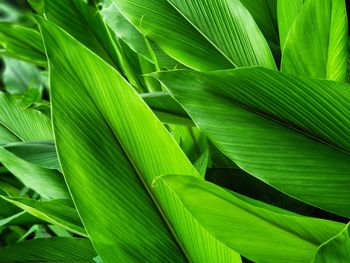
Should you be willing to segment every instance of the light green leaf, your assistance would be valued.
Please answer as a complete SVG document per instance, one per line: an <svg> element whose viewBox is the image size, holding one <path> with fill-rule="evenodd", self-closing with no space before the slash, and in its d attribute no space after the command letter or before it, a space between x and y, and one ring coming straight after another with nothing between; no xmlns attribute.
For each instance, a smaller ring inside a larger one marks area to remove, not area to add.
<svg viewBox="0 0 350 263"><path fill-rule="evenodd" d="M40 35L36 30L22 26L8 23L0 23L0 54L26 61L37 65L46 66L47 62L42 41Z"/></svg>
<svg viewBox="0 0 350 263"><path fill-rule="evenodd" d="M276 68L271 52L260 30L247 10L239 0L222 0L218 1L200 0L183 1L179 0L113 0L114 4L129 21L168 54L187 66L199 70L208 70L230 68L237 66L249 66L258 65L270 68Z"/></svg>
<svg viewBox="0 0 350 263"><path fill-rule="evenodd" d="M138 31L120 12L113 4L108 4L110 5L105 5L101 11L101 13L106 22L111 28L114 32L118 38L125 42L133 51L139 54L149 61L149 62L154 63L141 32ZM159 47L152 43L152 47L155 53L159 63L161 67L172 69L179 63L164 53Z"/></svg>
<svg viewBox="0 0 350 263"><path fill-rule="evenodd" d="M46 0L27 0L27 1L30 5L38 14L42 14L44 10L44 1Z"/></svg>
<svg viewBox="0 0 350 263"><path fill-rule="evenodd" d="M86 236L86 233L83 227L76 210L71 200L65 199L56 199L44 201L38 201L31 199L27 198L23 198L0 196L0 197L23 210L36 217L52 224L60 226L74 233L82 236Z"/></svg>
<svg viewBox="0 0 350 263"><path fill-rule="evenodd" d="M15 136L12 132L2 125L0 125L0 145L1 145L13 142L17 142L19 139L19 138Z"/></svg>
<svg viewBox="0 0 350 263"><path fill-rule="evenodd" d="M22 142L10 143L2 146L7 150L18 157L30 163L36 164L43 168L52 169L59 169L60 167L59 161L58 161L54 141L29 141L27 142Z"/></svg>
<svg viewBox="0 0 350 263"><path fill-rule="evenodd" d="M4 148L0 146L0 162L19 180L26 186L30 188L38 193L44 197L49 198L69 198L69 194L63 176L56 170L49 170L23 160Z"/></svg>
<svg viewBox="0 0 350 263"><path fill-rule="evenodd" d="M0 228L3 227L14 225L26 225L41 224L45 221L43 221L35 217L30 214L29 214L24 211L20 211L22 212L17 213L6 218L4 218L0 219Z"/></svg>
<svg viewBox="0 0 350 263"><path fill-rule="evenodd" d="M3 73L3 79L6 91L12 94L20 95L24 94L27 89L31 87L34 89L39 90L42 85L42 81L41 77L40 72L36 66L27 63L13 58L3 57L5 64L5 69Z"/></svg>
<svg viewBox="0 0 350 263"><path fill-rule="evenodd" d="M216 184L230 190L248 197L253 198L262 202L272 205L297 213L305 215L311 215L315 208L291 197L279 191L271 186L267 184L238 168L208 168L205 178L206 180Z"/></svg>
<svg viewBox="0 0 350 263"><path fill-rule="evenodd" d="M168 93L164 92L152 92L148 93L140 94L140 95L147 104L154 112L159 119L163 122L168 123L184 125L190 126L194 126L192 121L186 112L177 101L172 98Z"/></svg>
<svg viewBox="0 0 350 263"><path fill-rule="evenodd" d="M276 58L280 59L279 36L277 21L277 4L278 0L240 0L250 13L254 19L259 28L265 37L275 57L276 62Z"/></svg>
<svg viewBox="0 0 350 263"><path fill-rule="evenodd" d="M335 262L333 263L342 262L350 262L350 236L349 223L340 233L320 246L314 258L313 263L326 263Z"/></svg>
<svg viewBox="0 0 350 263"><path fill-rule="evenodd" d="M283 50L289 32L296 19L300 13L301 8L304 2L304 0L296 0L292 1L288 0L277 0L277 5L278 25L280 41L280 46L282 50Z"/></svg>
<svg viewBox="0 0 350 263"><path fill-rule="evenodd" d="M225 260L232 262L240 262L240 257L236 252L228 248L194 221L181 220L181 207L172 210L171 214L164 214L160 208L172 206L169 192L152 187L155 178L170 172L199 177L198 173L162 124L128 83L111 67L52 23L40 20L41 28L49 59L53 116L53 121L58 152L65 178L80 216L88 234L98 253L105 262L126 261L169 261L182 262L186 259L178 247L179 243L189 259L200 262L206 261Z"/></svg>
<svg viewBox="0 0 350 263"><path fill-rule="evenodd" d="M9 246L0 248L0 262L7 263L11 262L22 263L40 262L45 263L59 263L63 262L80 263L94 263L93 259L96 255L96 254L89 240L80 238L69 238L61 237L59 238L45 238L20 242Z"/></svg>
<svg viewBox="0 0 350 263"><path fill-rule="evenodd" d="M0 93L0 124L7 128L14 135L20 140L26 141L33 140L52 140L53 138L51 124L50 120L47 116L40 112L36 110L30 109L23 109L19 100L16 100L14 97L1 92Z"/></svg>
<svg viewBox="0 0 350 263"><path fill-rule="evenodd" d="M290 29L283 50L281 70L287 73L291 73L318 78L323 78L343 82L346 74L347 60L348 36L348 27L345 0L307 0L302 6L299 14ZM289 3L288 5L288 13L289 11ZM282 12L281 16L285 15Z"/></svg>
<svg viewBox="0 0 350 263"><path fill-rule="evenodd" d="M87 5L84 0L62 0L58 1L54 0L45 0L44 9L45 17L62 28L110 64L119 70L120 67L118 54L118 50L112 38L110 33L97 9L90 5Z"/></svg>
<svg viewBox="0 0 350 263"><path fill-rule="evenodd" d="M310 262L319 244L344 227L344 224L297 215L262 203L262 207L250 204L241 200L240 195L229 192L213 184L204 181L195 176L161 176L155 183L155 187L172 192L171 200L176 200L176 206L165 207L165 212L169 209L176 209L183 206L182 217L194 219L209 233L224 242L226 246L233 249L254 262ZM216 262L230 262L228 259ZM194 230L188 227L188 231Z"/></svg>
<svg viewBox="0 0 350 263"><path fill-rule="evenodd" d="M259 68L241 69L203 73L185 70L160 73L158 76L189 114L198 127L210 138L219 149L244 170L281 191L310 204L343 216L350 217L350 209L348 205L350 201L350 180L349 176L350 164L350 129L350 90L348 85L324 80L317 80L285 74Z"/></svg>

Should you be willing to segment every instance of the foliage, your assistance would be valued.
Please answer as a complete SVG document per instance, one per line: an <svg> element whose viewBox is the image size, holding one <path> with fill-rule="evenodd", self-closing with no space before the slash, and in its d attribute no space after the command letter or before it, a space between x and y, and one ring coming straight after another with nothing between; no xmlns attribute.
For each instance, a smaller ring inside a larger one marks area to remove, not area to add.
<svg viewBox="0 0 350 263"><path fill-rule="evenodd" d="M1 3L0 44L3 65L0 98L0 262L297 262L350 262L349 224L350 212L350 107L348 23L345 0L255 0L113 0L95 1L73 0L29 0L25 6Z"/></svg>

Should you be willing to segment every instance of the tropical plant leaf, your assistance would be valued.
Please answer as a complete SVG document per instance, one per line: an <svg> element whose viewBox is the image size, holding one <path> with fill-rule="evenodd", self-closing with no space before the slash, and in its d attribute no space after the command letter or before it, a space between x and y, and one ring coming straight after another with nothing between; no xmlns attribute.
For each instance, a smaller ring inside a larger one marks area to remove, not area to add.
<svg viewBox="0 0 350 263"><path fill-rule="evenodd" d="M350 180L348 173L350 167L349 144L350 106L350 91L348 85L322 80L317 80L284 74L259 68L233 70L204 73L185 70L159 73L157 75L186 110L196 124L214 143L222 151L242 169L283 192L310 204L346 217L350 217L350 210L348 206L350 199Z"/></svg>
<svg viewBox="0 0 350 263"><path fill-rule="evenodd" d="M57 156L54 141L29 141L27 142L22 142L10 143L2 146L7 150L18 157L30 163L32 163L44 168L51 169L60 169L60 165Z"/></svg>
<svg viewBox="0 0 350 263"><path fill-rule="evenodd" d="M21 211L21 212L14 214L6 218L4 218L0 219L0 228L13 225L26 225L41 224L45 221L39 219L35 217L30 214L26 213L25 211Z"/></svg>
<svg viewBox="0 0 350 263"><path fill-rule="evenodd" d="M320 246L317 252L313 261L313 263L317 263L336 262L346 262L350 261L350 236L349 223L340 233L331 239Z"/></svg>
<svg viewBox="0 0 350 263"><path fill-rule="evenodd" d="M82 0L63 0L58 2L54 0L45 0L44 5L44 9L45 17L62 28L110 64L120 70L120 66L117 47L114 43L110 33L97 9L92 6L86 4L86 2Z"/></svg>
<svg viewBox="0 0 350 263"><path fill-rule="evenodd" d="M120 12L113 3L108 5L105 5L101 11L102 16L118 38L125 42L133 51L142 56L150 62L154 63L148 48L143 37L142 33L137 30ZM173 69L179 63L164 53L159 47L152 43L152 47L155 53L160 66L163 68Z"/></svg>
<svg viewBox="0 0 350 263"><path fill-rule="evenodd" d="M86 236L86 233L83 227L76 210L71 200L67 199L56 199L44 201L37 201L32 199L26 198L0 196L2 198L8 202L18 207L32 215L40 219L50 223L56 225L60 226L72 232L82 236Z"/></svg>
<svg viewBox="0 0 350 263"><path fill-rule="evenodd" d="M162 176L154 184L156 188L168 189L173 195L172 199L176 200L177 205L165 207L164 211L184 206L182 217L190 217L196 221L212 235L224 242L226 246L235 250L249 259L258 262L310 262L315 254L318 244L343 227L344 224L318 219L300 216L268 205L260 202L253 205L241 200L240 195L229 192L213 184L204 181L197 177L185 176ZM206 258L202 258L200 262L204 262ZM194 231L190 227L187 231ZM224 260L221 262L231 262Z"/></svg>
<svg viewBox="0 0 350 263"><path fill-rule="evenodd" d="M3 73L3 80L5 87L6 91L11 94L21 95L25 93L27 89L31 87L38 90L41 88L43 83L40 72L36 66L30 64L13 58L3 57L5 64L5 69Z"/></svg>
<svg viewBox="0 0 350 263"><path fill-rule="evenodd" d="M254 199L297 213L310 216L314 209L314 207L310 206L291 197L281 192L269 185L254 177L249 174L238 168L208 168L205 177L206 180L228 189L235 192Z"/></svg>
<svg viewBox="0 0 350 263"><path fill-rule="evenodd" d="M192 121L186 112L177 101L172 98L168 93L164 92L152 92L148 93L139 94L147 104L154 112L159 119L166 123L170 123L190 126L194 126Z"/></svg>
<svg viewBox="0 0 350 263"><path fill-rule="evenodd" d="M265 37L269 45L271 50L276 58L280 59L279 36L278 26L277 21L277 0L240 0L247 9L254 19L259 28Z"/></svg>
<svg viewBox="0 0 350 263"><path fill-rule="evenodd" d="M70 198L70 196L63 177L61 173L56 170L52 170L46 169L34 164L28 162L20 158L13 154L9 151L2 147L0 147L0 162L17 178L26 186L30 188L38 193L44 197L49 198Z"/></svg>
<svg viewBox="0 0 350 263"><path fill-rule="evenodd" d="M348 27L345 0L326 0L322 1L316 0L309 0L304 3L300 9L300 14L297 16L290 29L283 48L281 70L285 72L303 75L318 78L323 78L343 82L346 74L348 41ZM286 24L282 28L288 27L291 19L287 19L279 24ZM289 3L287 8L290 13L290 7ZM284 16L284 11L280 16Z"/></svg>
<svg viewBox="0 0 350 263"><path fill-rule="evenodd" d="M70 238L63 237L59 238L45 238L20 242L9 246L0 248L0 262L7 263L28 263L35 262L50 263L57 262L55 263L65 262L94 263L93 259L96 255L96 254L89 240L81 238Z"/></svg>
<svg viewBox="0 0 350 263"><path fill-rule="evenodd" d="M0 23L0 54L6 55L12 57L32 63L37 65L46 66L47 62L42 41L40 35L36 30L22 26L8 23Z"/></svg>
<svg viewBox="0 0 350 263"><path fill-rule="evenodd" d="M52 140L53 137L50 119L45 115L37 110L29 109L23 109L21 106L21 102L13 97L4 93L0 92L0 124L2 125L10 131L11 131L14 136L18 137L18 140L29 141Z"/></svg>
<svg viewBox="0 0 350 263"><path fill-rule="evenodd" d="M1 145L13 142L17 142L19 140L17 136L15 136L12 132L2 125L0 125L0 145Z"/></svg>
<svg viewBox="0 0 350 263"><path fill-rule="evenodd" d="M276 68L271 52L263 36L251 15L239 0L230 1L222 0L216 2L193 0L189 1L165 0L141 0L132 1L128 0L113 0L116 6L127 19L144 34L153 41L168 54L187 66L199 70L208 70L230 68L237 66L249 66L258 65L270 68Z"/></svg>
<svg viewBox="0 0 350 263"><path fill-rule="evenodd" d="M58 153L64 174L72 194L75 204L87 231L98 253L104 261L127 260L175 261L180 262L186 260L172 238L148 193L152 193L154 200L162 202L164 193L154 192L151 187L154 178L170 171L199 176L195 169L161 123L137 94L117 72L65 33L49 22L41 21L41 27L47 50L50 65L53 117ZM182 244L191 258L206 257L210 260L217 259L218 251L223 251L221 256L228 258L234 262L240 259L236 252L226 249L221 243L209 236L198 241L188 234L186 224L173 225L177 237L181 237ZM205 234L201 228L195 227L197 237ZM71 72L72 67L78 69L79 65L85 65L84 70ZM78 97L82 103L73 103ZM192 247L202 247L201 251ZM62 47L57 50L56 45ZM96 224L97 217L100 223ZM109 202L105 202L107 197Z"/></svg>
<svg viewBox="0 0 350 263"><path fill-rule="evenodd" d="M300 11L304 2L304 0L297 0L293 1L285 0L278 0L277 3L278 28L279 29L280 45L281 49L283 50L289 32L293 24L300 13Z"/></svg>

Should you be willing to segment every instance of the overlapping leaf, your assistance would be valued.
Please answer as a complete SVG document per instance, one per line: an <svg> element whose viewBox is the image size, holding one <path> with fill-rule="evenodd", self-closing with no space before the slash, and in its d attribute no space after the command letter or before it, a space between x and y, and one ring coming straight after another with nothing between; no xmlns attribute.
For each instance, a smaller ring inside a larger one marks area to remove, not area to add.
<svg viewBox="0 0 350 263"><path fill-rule="evenodd" d="M186 70L160 73L158 76L187 111L198 127L204 131L219 149L246 171L280 190L306 202L341 215L349 217L350 187L349 171L350 167L350 133L348 128L350 124L350 90L348 85L288 75L257 68L204 73L195 72Z"/></svg>
<svg viewBox="0 0 350 263"><path fill-rule="evenodd" d="M261 32L250 14L244 6L239 0L229 1L224 0L216 1L203 1L193 0L189 1L165 0L135 0L114 0L115 5L130 22L160 47L167 53L185 65L198 70L208 70L230 68L237 66L247 66L258 65L270 68L276 67L270 50Z"/></svg>
<svg viewBox="0 0 350 263"><path fill-rule="evenodd" d="M38 65L45 66L47 65L47 62L42 41L40 35L36 30L22 26L6 23L0 23L0 54L2 54L13 57L33 63Z"/></svg>
<svg viewBox="0 0 350 263"><path fill-rule="evenodd" d="M48 238L25 241L5 247L0 248L0 263L16 262L19 263L41 262L46 263L58 262L94 263L93 258L97 256L89 240L88 239L74 238L66 238L63 237L59 238Z"/></svg>
<svg viewBox="0 0 350 263"><path fill-rule="evenodd" d="M300 8L300 1L293 1L299 3L290 7L289 2L285 1L283 9L291 13L285 20L284 16L285 12L280 12L279 23L282 32L287 31L289 26L291 26L283 47L283 52L281 69L285 72L292 73L318 78L322 78L344 82L347 64L348 32L348 27L345 0L326 0L322 1L316 0L307 0ZM300 10L294 22L291 21L297 12L297 8Z"/></svg>

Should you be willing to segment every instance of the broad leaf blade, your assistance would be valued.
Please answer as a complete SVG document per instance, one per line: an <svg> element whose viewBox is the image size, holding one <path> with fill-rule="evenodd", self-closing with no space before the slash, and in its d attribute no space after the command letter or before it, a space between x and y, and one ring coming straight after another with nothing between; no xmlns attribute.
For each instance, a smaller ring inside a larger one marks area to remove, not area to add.
<svg viewBox="0 0 350 263"><path fill-rule="evenodd" d="M320 246L314 258L313 263L339 262L346 262L350 261L350 236L349 223L340 233Z"/></svg>
<svg viewBox="0 0 350 263"><path fill-rule="evenodd" d="M74 238L61 238L46 238L27 241L20 242L6 247L0 248L0 262L11 262L24 263L37 262L48 263L58 262L94 263L93 258L97 255L88 239Z"/></svg>
<svg viewBox="0 0 350 263"><path fill-rule="evenodd" d="M322 1L316 0L309 0L304 3L300 10L300 14L298 15L289 32L283 50L281 70L285 72L318 78L323 78L343 82L346 74L348 39L348 27L345 0L326 0Z"/></svg>
<svg viewBox="0 0 350 263"><path fill-rule="evenodd" d="M0 54L2 54L19 59L24 60L31 63L42 66L46 66L47 62L42 41L40 35L37 30L17 25L6 23L0 23Z"/></svg>
<svg viewBox="0 0 350 263"><path fill-rule="evenodd" d="M82 0L62 0L58 1L52 0L45 0L44 9L45 17L62 28L69 33L79 41L85 45L102 58L117 69L120 68L117 48L114 43L110 33L97 9L87 4Z"/></svg>
<svg viewBox="0 0 350 263"><path fill-rule="evenodd" d="M345 226L344 224L297 215L262 203L254 205L248 203L240 199L240 195L235 194L205 181L197 177L183 176L164 176L155 182L155 188L168 189L173 195L172 199L176 200L177 206L167 206L165 211L182 207L182 216L176 219L182 223L187 219L195 220L209 233L214 236L226 246L235 250L255 262L311 262L318 245ZM222 258L218 254L218 262L231 262ZM204 256L199 262L205 262ZM190 227L189 232L194 231Z"/></svg>
<svg viewBox="0 0 350 263"><path fill-rule="evenodd" d="M9 151L2 147L0 147L0 162L17 178L26 186L30 188L38 193L44 197L49 198L69 198L70 196L63 177L61 173L56 170L51 170L43 168L35 164L30 163L18 157Z"/></svg>
<svg viewBox="0 0 350 263"><path fill-rule="evenodd" d="M303 201L343 216L350 217L350 210L347 204L350 202L350 180L348 174L350 168L349 141L349 115L350 96L349 87L345 84L341 85L334 82L309 79L257 68L204 73L195 72L186 70L160 73L160 78L171 91L174 96L185 108L198 127L202 129L215 145L244 170L284 192Z"/></svg>
<svg viewBox="0 0 350 263"><path fill-rule="evenodd" d="M60 167L57 157L54 141L27 141L29 142L24 142L10 143L3 146L4 148L12 153L18 157L30 163L32 163L44 168L51 169L59 169Z"/></svg>
<svg viewBox="0 0 350 263"><path fill-rule="evenodd" d="M83 223L98 253L104 261L136 261L172 261L181 262L186 260L172 238L177 238L189 258L195 261L205 258L209 261L215 261L218 255L232 262L240 262L240 257L235 251L226 247L218 240L201 228L196 221L190 221L179 225L176 218L181 217L181 212L174 209L172 213L164 215L167 225L162 222L162 218L158 213L157 208L169 205L169 191L159 191L151 186L156 178L171 171L190 176L200 176L168 132L130 85L111 67L52 23L42 20L40 22L49 57L53 111L53 119L58 153L66 180ZM188 233L189 223L193 231Z"/></svg>
<svg viewBox="0 0 350 263"><path fill-rule="evenodd" d="M189 1L165 0L158 1L156 0L138 1L122 0L114 0L115 5L128 20L167 53L185 65L198 70L207 70L220 69L238 66L247 66L258 65L270 68L276 67L270 50L262 34L258 28L250 14L240 1L236 0L232 1L201 1L193 0Z"/></svg>
<svg viewBox="0 0 350 263"><path fill-rule="evenodd" d="M19 100L16 100L14 97L1 92L0 93L0 123L10 131L20 140L26 141L29 140L52 140L53 138L51 124L50 119L42 113L36 110L30 109L23 109Z"/></svg>
<svg viewBox="0 0 350 263"><path fill-rule="evenodd" d="M71 200L63 199L56 199L45 201L37 201L32 199L26 198L19 198L0 196L1 198L29 213L34 216L50 223L56 225L63 227L72 232L82 236L86 236L86 233L82 225L76 210Z"/></svg>

